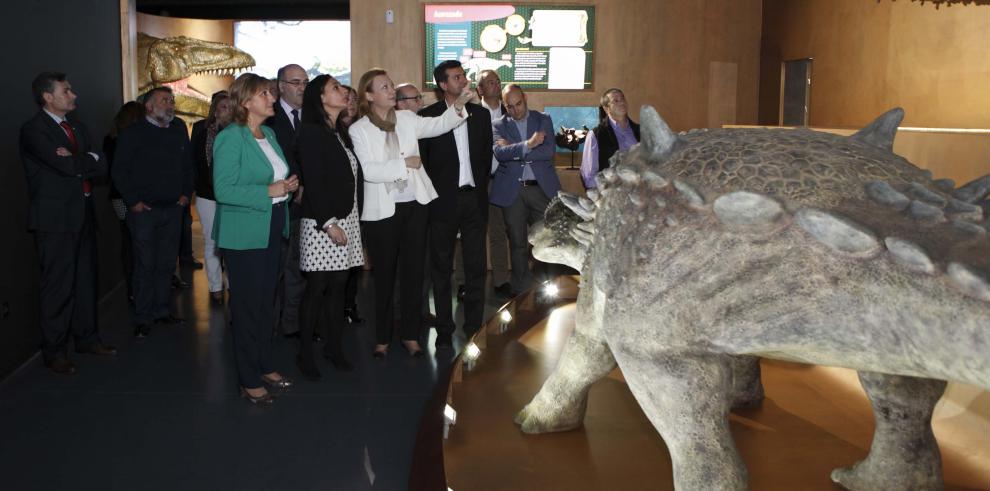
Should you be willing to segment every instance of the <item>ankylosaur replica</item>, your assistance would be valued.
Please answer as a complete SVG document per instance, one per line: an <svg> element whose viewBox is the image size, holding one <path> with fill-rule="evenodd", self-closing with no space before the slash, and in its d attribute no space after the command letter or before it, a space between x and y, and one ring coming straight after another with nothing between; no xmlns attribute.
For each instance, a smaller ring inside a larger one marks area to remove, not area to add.
<svg viewBox="0 0 990 491"><path fill-rule="evenodd" d="M582 287L577 301L576 326L557 367L531 402L515 416L524 433L570 430L582 424L590 385L619 364L631 390L670 450L677 490L745 489L748 475L729 432L728 410L760 403L763 395L757 356L856 369L874 410L877 430L867 459L832 473L832 480L851 490L913 490L942 488L941 458L930 425L933 408L950 379L990 389L990 239L986 231L990 175L958 189L892 153L892 142L904 111L895 108L850 138L810 130L720 129L674 134L651 107L642 109L642 144L613 158L613 167L599 174L600 190L585 198L562 194L549 205L543 225L530 234L538 259L566 264L582 271Z"/></svg>

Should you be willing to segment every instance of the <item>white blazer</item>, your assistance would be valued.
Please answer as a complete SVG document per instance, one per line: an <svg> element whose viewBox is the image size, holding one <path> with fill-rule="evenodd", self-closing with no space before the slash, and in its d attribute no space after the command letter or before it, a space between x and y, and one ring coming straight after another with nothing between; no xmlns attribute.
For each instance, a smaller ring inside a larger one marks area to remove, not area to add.
<svg viewBox="0 0 990 491"><path fill-rule="evenodd" d="M466 121L468 114L466 109L461 111L463 115L458 116L452 105L440 117L421 117L412 111L396 110L396 125L395 130L399 143L400 157L390 160L386 159L386 133L372 124L367 116L361 118L350 126L349 133L363 172L364 182L364 202L360 220L373 221L387 218L395 214L395 204L385 185L406 178L413 187L417 203L426 204L438 197L433 185L424 168L412 169L406 167L405 157L419 156L418 140L438 136L450 131Z"/></svg>

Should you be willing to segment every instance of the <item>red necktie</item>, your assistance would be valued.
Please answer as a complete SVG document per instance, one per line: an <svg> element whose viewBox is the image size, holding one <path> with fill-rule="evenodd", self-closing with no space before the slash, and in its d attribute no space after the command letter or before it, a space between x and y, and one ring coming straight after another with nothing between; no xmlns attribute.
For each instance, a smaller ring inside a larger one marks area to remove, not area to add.
<svg viewBox="0 0 990 491"><path fill-rule="evenodd" d="M78 144L73 130L71 126L68 122L63 120L60 125L66 133L69 140L72 153L75 154L78 150ZM83 189L84 195L90 195L92 186L91 182L87 179L83 179Z"/></svg>

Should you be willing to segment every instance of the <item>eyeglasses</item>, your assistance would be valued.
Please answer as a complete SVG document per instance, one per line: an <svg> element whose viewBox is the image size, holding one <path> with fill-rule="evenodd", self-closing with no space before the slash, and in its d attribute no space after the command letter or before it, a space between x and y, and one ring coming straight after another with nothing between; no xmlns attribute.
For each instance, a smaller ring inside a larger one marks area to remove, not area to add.
<svg viewBox="0 0 990 491"><path fill-rule="evenodd" d="M412 99L421 100L423 99L423 97L420 93L420 95L404 97L399 97L396 99L397 101L412 100Z"/></svg>
<svg viewBox="0 0 990 491"><path fill-rule="evenodd" d="M306 79L302 79L304 80L281 80L279 81L293 86L299 87L303 87L308 84L309 81Z"/></svg>

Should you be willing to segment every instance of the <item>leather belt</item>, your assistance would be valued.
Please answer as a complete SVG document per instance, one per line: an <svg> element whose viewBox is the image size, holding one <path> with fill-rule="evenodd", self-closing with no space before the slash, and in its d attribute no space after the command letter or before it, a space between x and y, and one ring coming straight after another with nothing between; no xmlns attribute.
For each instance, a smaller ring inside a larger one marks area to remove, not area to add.
<svg viewBox="0 0 990 491"><path fill-rule="evenodd" d="M538 186L538 181L536 180L522 180L518 181L520 182L522 186Z"/></svg>
<svg viewBox="0 0 990 491"><path fill-rule="evenodd" d="M475 187L470 185L463 185L465 186L460 186L458 189L459 192L473 192L475 189Z"/></svg>

